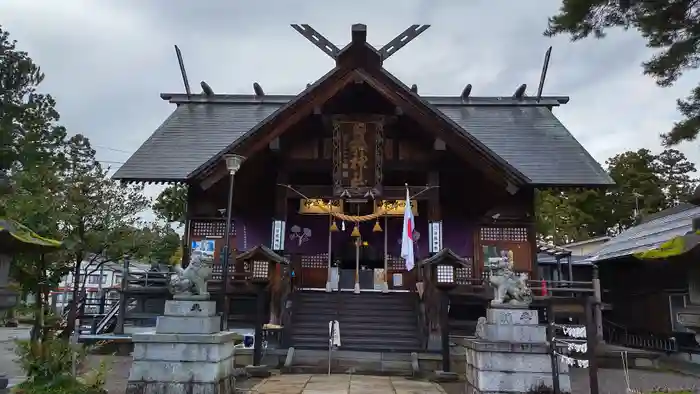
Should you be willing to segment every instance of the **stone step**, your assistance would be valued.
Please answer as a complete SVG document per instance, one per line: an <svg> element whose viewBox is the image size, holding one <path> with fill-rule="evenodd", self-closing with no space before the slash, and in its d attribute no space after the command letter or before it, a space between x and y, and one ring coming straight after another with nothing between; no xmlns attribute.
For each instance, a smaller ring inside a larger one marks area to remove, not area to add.
<svg viewBox="0 0 700 394"><path fill-rule="evenodd" d="M370 326L364 323L348 323L339 321L342 332L355 332L368 330L380 332L386 332L391 334L408 333L415 335L416 329L415 324L411 325L379 324L374 324ZM303 332L307 330L314 333L323 331L324 332L328 332L328 323L323 321L318 321L303 321L297 322L294 326L294 330L298 332Z"/></svg>
<svg viewBox="0 0 700 394"><path fill-rule="evenodd" d="M382 308L394 308L400 310L411 310L415 309L415 305L412 303L402 301L394 302L373 302L366 300L361 302L359 301L346 302L338 301L310 300L302 300L297 303L305 306L314 308L327 306L329 307L345 309L358 309L363 310L374 309L375 307Z"/></svg>
<svg viewBox="0 0 700 394"><path fill-rule="evenodd" d="M376 375L413 376L410 352L400 352L386 353L374 351L352 351L337 349L331 352L331 373ZM328 373L328 350L297 349L293 359L293 365L285 372L302 373Z"/></svg>
<svg viewBox="0 0 700 394"><path fill-rule="evenodd" d="M355 337L345 336L341 330L341 349L356 349L367 350L372 349L393 351L400 350L405 350L409 351L418 349L420 343L417 338L400 338L394 337L390 338L382 337ZM295 347L299 347L303 348L304 346L324 349L328 347L328 340L326 336L310 335L293 335L292 338L295 344Z"/></svg>
<svg viewBox="0 0 700 394"><path fill-rule="evenodd" d="M416 318L412 316L390 316L392 317L378 315L372 316L364 316L360 315L354 316L344 316L318 315L311 314L302 316L296 315L294 317L294 323L303 323L317 321L326 322L333 320L337 320L342 324L362 324L370 326L381 325L387 325L408 327L409 326L416 328Z"/></svg>
<svg viewBox="0 0 700 394"><path fill-rule="evenodd" d="M347 326L340 323L340 332L342 337L364 337L369 336L387 338L416 338L416 332L415 328L407 327L395 327L387 326L375 327L359 326L355 325L351 326ZM323 336L328 335L328 325L324 327L315 327L295 326L294 328L293 335L316 336Z"/></svg>
<svg viewBox="0 0 700 394"><path fill-rule="evenodd" d="M384 296L376 297L369 297L361 294L344 297L336 294L325 296L325 292L320 295L309 295L297 297L296 300L303 303L316 303L331 304L354 305L362 305L366 306L371 305L413 305L415 300L407 298L397 298Z"/></svg>
<svg viewBox="0 0 700 394"><path fill-rule="evenodd" d="M330 315L353 316L359 315L364 316L380 316L389 318L395 316L402 317L406 316L411 317L415 316L415 312L409 309L403 310L397 310L393 308L388 308L366 309L353 309L351 310L343 308L337 309L331 306L315 307L310 307L303 305L294 312L298 315Z"/></svg>

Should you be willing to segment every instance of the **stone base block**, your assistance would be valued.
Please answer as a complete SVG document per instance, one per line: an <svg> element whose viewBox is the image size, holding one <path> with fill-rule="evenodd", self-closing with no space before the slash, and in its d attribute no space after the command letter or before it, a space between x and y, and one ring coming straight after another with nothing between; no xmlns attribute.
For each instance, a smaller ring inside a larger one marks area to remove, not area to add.
<svg viewBox="0 0 700 394"><path fill-rule="evenodd" d="M210 317L216 315L216 301L182 300L168 300L165 302L164 315L166 316L189 317Z"/></svg>
<svg viewBox="0 0 700 394"><path fill-rule="evenodd" d="M539 321L538 310L533 310L521 308L509 308L505 307L497 308L494 307L487 309L487 323L501 325L538 325Z"/></svg>
<svg viewBox="0 0 700 394"><path fill-rule="evenodd" d="M127 385L126 394L228 394L236 392L235 385L235 379L232 375L217 382L136 382L130 381Z"/></svg>
<svg viewBox="0 0 700 394"><path fill-rule="evenodd" d="M163 361L147 360L133 361L130 372L128 382L177 382L181 383L190 382L215 383L234 374L234 361L232 357L231 358L222 360L215 362L194 362L172 361Z"/></svg>
<svg viewBox="0 0 700 394"><path fill-rule="evenodd" d="M466 349L466 363L479 370L494 371L503 371L505 372L514 371L534 373L551 373L551 359L548 353L524 353L482 352L471 349ZM559 366L560 373L569 373L569 367L566 363L560 361Z"/></svg>
<svg viewBox="0 0 700 394"><path fill-rule="evenodd" d="M468 339L464 341L466 362L466 377L468 389L468 393L488 394L505 393L527 393L531 388L543 384L552 387L552 378L551 359L544 341L532 343L522 342L486 341L482 339ZM558 378L561 390L570 392L571 388L568 365L560 361ZM490 324L488 326L506 329L519 326L494 325ZM530 329L544 329L545 327L526 325L519 325Z"/></svg>
<svg viewBox="0 0 700 394"><path fill-rule="evenodd" d="M229 359L233 357L235 352L234 341L226 343L138 343L134 344L133 361L143 361L156 360L163 361L202 362L216 362L220 360Z"/></svg>
<svg viewBox="0 0 700 394"><path fill-rule="evenodd" d="M468 386L471 388L466 391L474 394L519 393L526 393L533 388L543 384L552 388L552 378L551 373L532 373L485 371L472 371L468 369L467 374ZM563 392L571 392L570 378L568 374L560 374L559 378L560 384L560 390Z"/></svg>
<svg viewBox="0 0 700 394"><path fill-rule="evenodd" d="M485 324L484 339L490 341L498 341L516 343L546 343L546 326L524 325L515 325Z"/></svg>
<svg viewBox="0 0 700 394"><path fill-rule="evenodd" d="M235 351L233 339L237 334L230 332L220 332L213 334L167 334L149 333L133 334L134 347L133 360L129 376L127 394L151 394L208 393L226 394L234 391L226 391L232 385L235 367Z"/></svg>
<svg viewBox="0 0 700 394"><path fill-rule="evenodd" d="M156 324L156 333L169 334L212 334L220 331L221 316L197 317L160 316L158 316Z"/></svg>

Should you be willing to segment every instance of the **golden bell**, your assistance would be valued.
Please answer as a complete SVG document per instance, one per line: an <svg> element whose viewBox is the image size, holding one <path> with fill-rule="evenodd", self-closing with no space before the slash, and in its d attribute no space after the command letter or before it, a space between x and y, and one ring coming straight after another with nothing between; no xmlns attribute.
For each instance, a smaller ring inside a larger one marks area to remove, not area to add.
<svg viewBox="0 0 700 394"><path fill-rule="evenodd" d="M382 229L379 223L379 221L376 221L374 226L373 228L373 232L382 232Z"/></svg>
<svg viewBox="0 0 700 394"><path fill-rule="evenodd" d="M356 224L353 229L351 233L351 236L354 237L360 237L359 226Z"/></svg>
<svg viewBox="0 0 700 394"><path fill-rule="evenodd" d="M330 231L332 232L336 232L339 231L338 227L335 221L333 221L330 227Z"/></svg>

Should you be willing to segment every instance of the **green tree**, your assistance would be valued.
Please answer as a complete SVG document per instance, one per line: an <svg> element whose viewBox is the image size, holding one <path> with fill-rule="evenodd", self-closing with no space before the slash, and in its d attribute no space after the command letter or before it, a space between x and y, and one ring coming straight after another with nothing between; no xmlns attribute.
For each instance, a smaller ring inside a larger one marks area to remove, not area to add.
<svg viewBox="0 0 700 394"><path fill-rule="evenodd" d="M43 170L60 165L62 157L56 155L56 148L62 144L66 134L65 129L56 123L60 119L55 107L55 101L51 96L38 93L37 88L44 79L44 75L27 53L17 49L16 42L10 39L9 33L0 26L0 180L1 185L0 195L10 194L9 187L14 184L11 176L24 169L35 169L41 166ZM0 216L5 215L6 205L0 204Z"/></svg>
<svg viewBox="0 0 700 394"><path fill-rule="evenodd" d="M656 156L646 149L641 149L637 151L629 151L614 156L607 160L608 173L617 185L611 189L607 196L612 208L612 216L611 231L613 235L618 233L636 224L639 219L644 215L660 211L667 207L664 191L664 183L659 174L659 168Z"/></svg>
<svg viewBox="0 0 700 394"><path fill-rule="evenodd" d="M63 149L67 162L65 169L61 174L64 188L60 213L60 223L66 246L66 253L72 264L74 281L73 300L79 300L81 285L86 280L80 276L85 263L96 271L105 263L122 259L128 255L136 254L141 247L142 238L131 229L138 223L141 213L150 206L150 202L142 193L144 187L125 184L112 180L95 158L95 152L88 139L81 135L75 135L68 140ZM74 302L69 313L66 333L72 332L78 305Z"/></svg>
<svg viewBox="0 0 700 394"><path fill-rule="evenodd" d="M675 149L666 149L659 154L656 158L659 174L664 186L664 191L666 199L665 204L667 208L677 205L688 200L699 183L696 178L692 176L696 170L695 164L689 161L683 153Z"/></svg>
<svg viewBox="0 0 700 394"><path fill-rule="evenodd" d="M0 26L0 216L8 216L28 225L39 234L51 237L59 237L58 224L53 218L59 201L50 197L60 192L61 182L56 170L61 168L64 161L56 149L61 146L66 135L65 129L57 124L59 116L55 108L55 102L51 96L38 93L38 88L45 76L27 53L17 49L16 42L10 39L9 33ZM35 327L43 326L44 309L48 291L67 270L63 262L53 260L52 256L21 255L15 257L15 262L12 266L12 276L19 281L22 293L32 293L37 295Z"/></svg>
<svg viewBox="0 0 700 394"><path fill-rule="evenodd" d="M645 148L635 151L627 151L614 156L606 161L607 172L615 182L614 186L605 190L580 189L564 191L539 190L536 200L537 231L541 238L551 240L558 244L581 240L604 235L615 235L636 224L643 216L669 208L687 200L699 182L693 176L696 167L680 152L674 149L667 149L658 154L654 154Z"/></svg>
<svg viewBox="0 0 700 394"><path fill-rule="evenodd" d="M154 222L138 231L141 238L140 246L141 248L137 253L137 257L150 263L167 264L171 264L171 259L177 252L181 245L181 241L180 237L172 228L168 223L164 225L158 222Z"/></svg>
<svg viewBox="0 0 700 394"><path fill-rule="evenodd" d="M548 28L543 34L550 36L565 34L575 41L591 36L602 39L609 28L635 29L647 42L647 46L656 50L656 54L649 60L642 64L645 74L654 78L659 86L666 87L674 84L685 71L697 69L700 64L700 3L695 0L563 0L558 14L549 18ZM673 126L671 131L662 135L664 144L668 146L674 145L686 140L695 140L700 132L700 84L690 92L686 98L677 100L677 106L684 118Z"/></svg>
<svg viewBox="0 0 700 394"><path fill-rule="evenodd" d="M187 192L187 185L175 184L168 187L161 192L154 202L152 208L153 210L159 218L167 222L176 222L182 225L185 221L185 216Z"/></svg>

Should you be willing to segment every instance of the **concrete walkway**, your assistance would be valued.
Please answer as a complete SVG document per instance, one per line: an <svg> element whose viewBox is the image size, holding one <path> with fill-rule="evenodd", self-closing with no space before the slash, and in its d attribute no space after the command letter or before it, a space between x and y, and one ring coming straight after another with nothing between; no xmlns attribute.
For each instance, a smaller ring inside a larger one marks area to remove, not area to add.
<svg viewBox="0 0 700 394"><path fill-rule="evenodd" d="M390 394L441 394L446 393L438 385L430 382L411 380L400 377L386 377L355 375L343 375L339 374L330 376L324 375L283 375L271 377L257 384L251 391L252 393L267 394Z"/></svg>

